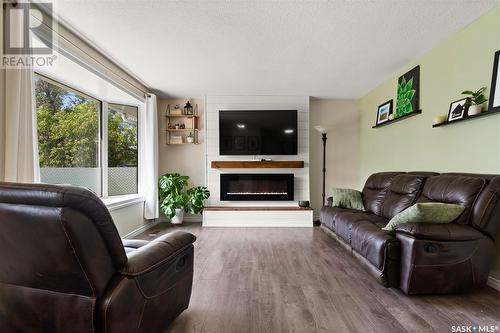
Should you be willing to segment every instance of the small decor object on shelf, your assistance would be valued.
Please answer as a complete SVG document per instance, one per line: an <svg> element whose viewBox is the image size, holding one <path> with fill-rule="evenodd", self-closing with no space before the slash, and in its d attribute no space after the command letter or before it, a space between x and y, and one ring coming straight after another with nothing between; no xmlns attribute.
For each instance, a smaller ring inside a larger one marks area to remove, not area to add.
<svg viewBox="0 0 500 333"><path fill-rule="evenodd" d="M386 102L378 107L376 123L376 125L378 125L390 120L390 115L392 115L393 111L393 100L389 100L391 101Z"/></svg>
<svg viewBox="0 0 500 333"><path fill-rule="evenodd" d="M194 136L192 132L190 132L186 138L186 142L189 143L194 143Z"/></svg>
<svg viewBox="0 0 500 333"><path fill-rule="evenodd" d="M416 111L419 109L419 100L420 66L416 66L416 67L409 71L399 78L398 82L396 107L395 118L397 118Z"/></svg>
<svg viewBox="0 0 500 333"><path fill-rule="evenodd" d="M441 124L445 122L446 122L447 119L447 115L438 115L433 118L433 125L436 125Z"/></svg>
<svg viewBox="0 0 500 333"><path fill-rule="evenodd" d="M447 121L449 121L449 122L464 118L466 109L465 106L467 98L465 98L451 103L448 115L448 117Z"/></svg>
<svg viewBox="0 0 500 333"><path fill-rule="evenodd" d="M299 201L298 204L299 207L302 208L308 208L310 204L309 201Z"/></svg>
<svg viewBox="0 0 500 333"><path fill-rule="evenodd" d="M500 112L500 68L499 64L500 60L500 51L496 51L494 58L494 64L490 96L489 107L488 111L493 112Z"/></svg>
<svg viewBox="0 0 500 333"><path fill-rule="evenodd" d="M394 115L392 112L389 116L389 120L394 120Z"/></svg>
<svg viewBox="0 0 500 333"><path fill-rule="evenodd" d="M175 128L174 126L175 130L179 130L180 128L180 124L175 124Z"/></svg>
<svg viewBox="0 0 500 333"><path fill-rule="evenodd" d="M193 108L189 101L187 101L186 105L184 107L184 114L187 115L193 115Z"/></svg>
<svg viewBox="0 0 500 333"><path fill-rule="evenodd" d="M170 144L181 144L183 143L183 139L181 135L172 135L170 138Z"/></svg>
<svg viewBox="0 0 500 333"><path fill-rule="evenodd" d="M462 94L468 96L470 96L466 98L465 106L464 104L468 116L472 116L481 113L482 109L482 104L484 104L488 99L484 97L484 92L486 89L486 87L483 87L476 91L463 91Z"/></svg>
<svg viewBox="0 0 500 333"><path fill-rule="evenodd" d="M179 105L175 105L174 109L172 110L170 110L170 115L182 115L182 110L181 110Z"/></svg>
<svg viewBox="0 0 500 333"><path fill-rule="evenodd" d="M176 172L171 174L166 174L160 177L159 184L160 212L170 218L172 224L182 224L185 211L187 213L198 214L203 211L204 206L203 201L210 197L210 193L206 187L199 186L190 188L186 191L183 189L188 186L189 176L182 176Z"/></svg>

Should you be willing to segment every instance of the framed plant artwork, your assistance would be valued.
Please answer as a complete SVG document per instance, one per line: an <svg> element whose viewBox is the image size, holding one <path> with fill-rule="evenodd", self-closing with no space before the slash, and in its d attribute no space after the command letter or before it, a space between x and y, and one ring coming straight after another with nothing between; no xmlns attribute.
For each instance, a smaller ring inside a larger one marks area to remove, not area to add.
<svg viewBox="0 0 500 333"><path fill-rule="evenodd" d="M499 65L500 57L500 51L496 51L494 58L494 62L492 79L488 111L500 111L500 69Z"/></svg>
<svg viewBox="0 0 500 333"><path fill-rule="evenodd" d="M415 67L400 77L398 81L396 107L395 118L400 117L418 110L419 108L419 94L420 72L420 66Z"/></svg>
<svg viewBox="0 0 500 333"><path fill-rule="evenodd" d="M388 121L389 120L389 116L393 113L393 100L389 100L391 101L386 102L378 107L376 122L376 125L378 125Z"/></svg>
<svg viewBox="0 0 500 333"><path fill-rule="evenodd" d="M466 105L466 98L456 101L451 103L450 106L447 122L448 120L449 122L464 118L466 109L465 103Z"/></svg>

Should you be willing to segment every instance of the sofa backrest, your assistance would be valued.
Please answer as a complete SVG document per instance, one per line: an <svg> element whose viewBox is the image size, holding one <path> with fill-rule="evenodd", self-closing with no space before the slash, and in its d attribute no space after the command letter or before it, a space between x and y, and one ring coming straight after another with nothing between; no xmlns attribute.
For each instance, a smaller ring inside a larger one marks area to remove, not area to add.
<svg viewBox="0 0 500 333"><path fill-rule="evenodd" d="M455 222L461 224L470 224L471 220L472 209L481 192L485 187L488 182L488 176L460 174L443 174L435 176L429 177L426 181L420 196L417 201L422 203L429 202L437 202L454 204L458 204L465 207L464 211Z"/></svg>
<svg viewBox="0 0 500 333"><path fill-rule="evenodd" d="M396 176L404 173L400 172L382 172L380 173L376 173L371 175L367 180L362 191L363 202L364 204L365 210L376 215L381 215L382 205L389 187L391 184L391 180Z"/></svg>
<svg viewBox="0 0 500 333"><path fill-rule="evenodd" d="M415 174L400 174L393 177L387 190L381 206L380 215L385 218L390 219L402 211L414 204L424 185L427 175Z"/></svg>
<svg viewBox="0 0 500 333"><path fill-rule="evenodd" d="M0 283L49 291L55 294L59 293L95 297L102 295L113 276L126 264L127 260L121 240L109 212L98 197L89 191L79 187L36 184L0 183L0 263Z"/></svg>
<svg viewBox="0 0 500 333"><path fill-rule="evenodd" d="M481 230L494 239L500 228L500 176L495 176L491 178L486 186L479 196L476 203L472 209L471 224L475 227Z"/></svg>

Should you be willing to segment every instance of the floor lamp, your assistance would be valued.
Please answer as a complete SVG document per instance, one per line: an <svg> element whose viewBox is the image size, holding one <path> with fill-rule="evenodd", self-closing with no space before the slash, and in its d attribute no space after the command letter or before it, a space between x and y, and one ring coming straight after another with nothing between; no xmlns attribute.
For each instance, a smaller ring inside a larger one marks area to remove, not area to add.
<svg viewBox="0 0 500 333"><path fill-rule="evenodd" d="M322 134L323 148L323 166L322 171L323 175L322 184L322 206L325 206L325 186L326 166L326 152L327 132L327 128L323 126L319 125L314 127L316 128L315 129Z"/></svg>

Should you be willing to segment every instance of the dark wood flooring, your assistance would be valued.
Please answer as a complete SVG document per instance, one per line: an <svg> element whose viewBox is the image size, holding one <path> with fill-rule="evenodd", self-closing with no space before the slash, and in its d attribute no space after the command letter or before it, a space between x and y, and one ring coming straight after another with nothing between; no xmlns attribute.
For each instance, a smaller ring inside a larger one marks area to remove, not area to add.
<svg viewBox="0 0 500 333"><path fill-rule="evenodd" d="M177 230L189 231L198 237L195 246L195 266L194 281L190 307L169 327L169 332L207 332L222 333L271 332L451 332L451 325L500 325L500 292L489 288L462 295L434 296L407 296L398 290L383 287L362 270L360 265L333 239L318 228L202 228L200 224L187 224L178 228L162 222L137 238L151 239L158 235Z"/></svg>

